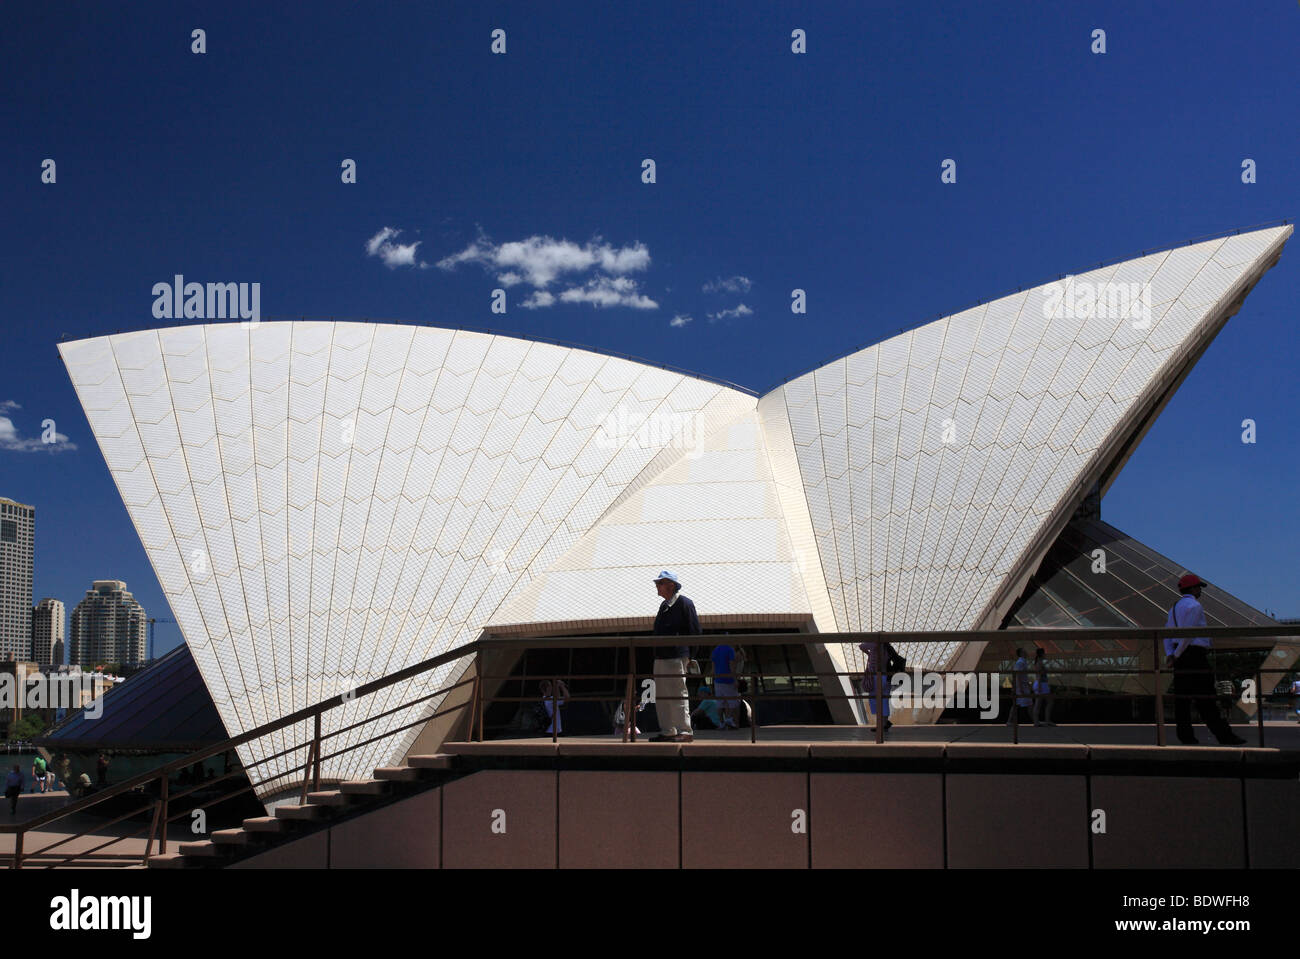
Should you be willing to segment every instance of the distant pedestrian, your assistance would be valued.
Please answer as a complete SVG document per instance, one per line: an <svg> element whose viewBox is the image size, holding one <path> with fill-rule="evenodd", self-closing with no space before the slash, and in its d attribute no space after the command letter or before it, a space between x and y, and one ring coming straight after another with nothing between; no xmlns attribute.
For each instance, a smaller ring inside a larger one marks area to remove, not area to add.
<svg viewBox="0 0 1300 959"><path fill-rule="evenodd" d="M1035 676L1033 681L1032 690L1034 694L1032 715L1035 726L1056 726L1051 720L1054 698L1052 694L1046 667L1045 650L1041 647L1036 647L1034 666ZM1039 715L1046 703L1045 714L1045 721L1040 722Z"/></svg>
<svg viewBox="0 0 1300 959"><path fill-rule="evenodd" d="M38 753L34 758L31 773L33 780L33 792L45 793L48 784L47 779L47 764L45 759Z"/></svg>
<svg viewBox="0 0 1300 959"><path fill-rule="evenodd" d="M108 781L109 760L104 753L100 753L96 762L97 782L99 786L108 786Z"/></svg>
<svg viewBox="0 0 1300 959"><path fill-rule="evenodd" d="M70 760L66 753L62 753L56 761L55 766L58 777L62 782L63 788L71 793L72 787L72 773Z"/></svg>
<svg viewBox="0 0 1300 959"><path fill-rule="evenodd" d="M569 692L563 680L556 680L556 687L549 679L540 681L539 688L542 699L541 704L544 712L546 728L544 732L548 735L558 735L562 733L562 716L559 711L569 696Z"/></svg>
<svg viewBox="0 0 1300 959"><path fill-rule="evenodd" d="M739 703L736 673L743 669L743 657L731 646L726 644L715 647L711 657L714 671L714 695L722 707L721 728L739 729L737 718Z"/></svg>
<svg viewBox="0 0 1300 959"><path fill-rule="evenodd" d="M16 816L18 800L24 788L24 778L19 766L16 762L6 777L5 796L10 800L11 814Z"/></svg>
<svg viewBox="0 0 1300 959"><path fill-rule="evenodd" d="M690 649L685 644L655 647L654 662L655 706L661 733L651 738L652 742L692 742L693 738L687 694L686 675ZM695 606L689 598L681 594L681 582L675 574L663 569L654 580L657 591L662 601L654 622L654 634L665 636L699 635L701 631Z"/></svg>
<svg viewBox="0 0 1300 959"><path fill-rule="evenodd" d="M1166 665L1174 669L1172 691L1175 696L1175 715L1178 740L1185 745L1198 745L1190 718L1191 704L1194 699L1202 721L1222 745L1241 745L1246 741L1235 735L1217 707L1212 673L1208 655L1213 643L1208 637L1165 639ZM1180 598L1169 611L1166 627L1206 626L1207 622L1199 599L1206 584L1196 575L1188 573L1179 580Z"/></svg>
<svg viewBox="0 0 1300 959"><path fill-rule="evenodd" d="M1024 648L1018 646L1015 651L1017 657L1013 669L1013 705L1006 721L1007 726L1019 721L1019 711L1023 708L1029 708L1032 703L1031 693L1032 689L1028 671L1028 664Z"/></svg>
<svg viewBox="0 0 1300 959"><path fill-rule="evenodd" d="M866 669L861 684L863 696L867 698L872 714L883 720L886 731L893 725L890 719L890 694L892 674L906 671L906 661L889 642L879 644L883 649L885 660L885 667L880 676L880 688L875 688L877 664L877 643L872 641L859 644L859 649L866 654Z"/></svg>

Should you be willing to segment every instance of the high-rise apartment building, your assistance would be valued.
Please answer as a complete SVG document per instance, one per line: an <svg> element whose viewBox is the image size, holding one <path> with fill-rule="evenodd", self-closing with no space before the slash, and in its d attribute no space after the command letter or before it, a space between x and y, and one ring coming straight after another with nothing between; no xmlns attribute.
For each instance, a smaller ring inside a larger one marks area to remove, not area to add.
<svg viewBox="0 0 1300 959"><path fill-rule="evenodd" d="M35 507L0 497L0 660L31 660L31 645Z"/></svg>
<svg viewBox="0 0 1300 959"><path fill-rule="evenodd" d="M119 663L123 665L137 665L145 660L147 628L146 612L126 587L126 582L114 580L100 580L94 582L72 613L69 635L71 663L87 667L107 663Z"/></svg>
<svg viewBox="0 0 1300 959"><path fill-rule="evenodd" d="M31 659L41 665L61 664L65 632L65 607L62 601L51 598L44 598L32 609Z"/></svg>

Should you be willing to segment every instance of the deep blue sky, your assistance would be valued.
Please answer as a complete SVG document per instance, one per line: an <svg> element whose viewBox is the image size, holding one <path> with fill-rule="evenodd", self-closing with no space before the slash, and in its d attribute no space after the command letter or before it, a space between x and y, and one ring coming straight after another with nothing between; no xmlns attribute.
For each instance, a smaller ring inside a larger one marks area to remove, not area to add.
<svg viewBox="0 0 1300 959"><path fill-rule="evenodd" d="M48 416L78 449L53 453L0 447L0 494L37 505L35 594L75 604L94 578L124 578L153 615L170 615L55 349L58 339L153 326L151 285L180 273L193 280L261 282L263 315L394 318L560 339L687 369L761 390L856 347L1018 287L1199 236L1300 214L1300 7L1294 2L1051 3L656 3L123 4L7 3L0 7L0 322L3 364L0 404L20 438L36 438ZM1295 345L1300 252L1294 241L1200 362L1103 502L1104 518L1258 607L1300 616L1296 576L1298 443ZM512 287L506 316L488 312L494 276L473 263L440 270L436 262L465 249L481 232L495 244L540 237L646 250L649 267L628 276L657 309L565 303L523 310L527 286ZM430 267L387 268L365 243L387 226ZM708 281L740 275L753 282L745 293L703 292ZM808 316L790 314L793 287L808 291ZM490 31L507 30L507 54L490 55ZM1258 444L1240 443L1240 421L1257 420ZM790 53L793 28L807 30L808 54ZM342 159L358 161L358 183L340 183ZM940 163L957 160L958 183L940 184ZM207 30L207 54L190 53L193 28ZM707 315L743 304L753 313L711 322ZM40 183L41 161L56 159L57 184ZM1090 53L1093 28L1107 30L1107 53ZM658 183L640 182L644 157L656 159ZM1258 183L1241 184L1244 157L1257 161ZM171 625L158 630L160 651L181 639Z"/></svg>

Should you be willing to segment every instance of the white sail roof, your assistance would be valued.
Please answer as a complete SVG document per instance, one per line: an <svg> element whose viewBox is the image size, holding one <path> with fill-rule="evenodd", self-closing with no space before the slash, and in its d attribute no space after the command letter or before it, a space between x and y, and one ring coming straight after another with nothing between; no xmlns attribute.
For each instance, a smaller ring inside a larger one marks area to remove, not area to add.
<svg viewBox="0 0 1300 959"><path fill-rule="evenodd" d="M227 323L127 333L61 344L60 351L120 493L226 727L234 735L472 640L486 627L612 622L644 615L652 572L676 567L705 616L806 617L818 631L966 629L995 626L1084 494L1118 467L1183 376L1290 237L1290 226L1231 236L1125 261L945 317L825 365L762 397L621 358L515 338L426 327L341 322ZM381 720L390 735L325 762L327 778L361 776L404 752L423 707L410 707ZM326 733L442 686L450 667L327 713ZM264 797L290 784L275 778L304 757L299 749L250 769ZM305 740L301 727L242 748L246 766ZM956 662L962 649L913 650L912 662L941 666ZM331 739L327 754L377 734L372 725ZM856 663L853 649L836 650L835 663Z"/></svg>

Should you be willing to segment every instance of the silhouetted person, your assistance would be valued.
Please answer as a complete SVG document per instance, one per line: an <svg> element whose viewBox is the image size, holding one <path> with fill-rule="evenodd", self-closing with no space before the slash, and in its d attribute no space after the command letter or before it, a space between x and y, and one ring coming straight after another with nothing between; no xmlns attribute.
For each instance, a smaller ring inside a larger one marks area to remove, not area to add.
<svg viewBox="0 0 1300 959"><path fill-rule="evenodd" d="M877 642L869 641L859 644L859 649L866 654L866 669L862 681L863 694L868 700L872 714L884 722L884 726L887 731L893 725L890 719L890 691L892 674L906 671L906 661L889 642L885 642L881 644L885 658L885 667L880 676L880 689L875 689L877 663L876 658Z"/></svg>
<svg viewBox="0 0 1300 959"><path fill-rule="evenodd" d="M1024 707L1030 707L1032 703L1030 681L1028 675L1028 663L1026 658L1025 651L1022 647L1016 647L1016 654L1017 658L1013 667L1014 671L1013 685L1014 699L1006 724L1010 725L1019 721L1018 714L1019 710Z"/></svg>
<svg viewBox="0 0 1300 959"><path fill-rule="evenodd" d="M109 760L104 753L100 753L96 762L97 782L99 786L108 786L108 778Z"/></svg>
<svg viewBox="0 0 1300 959"><path fill-rule="evenodd" d="M22 792L24 784L24 778L19 765L15 763L6 777L5 795L10 801L11 815L16 815L18 799Z"/></svg>
<svg viewBox="0 0 1300 959"><path fill-rule="evenodd" d="M1198 745L1190 719L1190 707L1194 698L1202 721L1221 745L1241 745L1246 741L1235 735L1217 707L1208 654L1213 642L1207 637L1183 638L1165 638L1166 665L1174 669L1175 714L1178 740L1185 745ZM1207 626L1204 612L1199 600L1205 583L1196 575L1188 573L1179 580L1180 598L1169 611L1166 627Z"/></svg>
<svg viewBox="0 0 1300 959"><path fill-rule="evenodd" d="M1034 662L1035 676L1032 689L1034 695L1032 715L1035 726L1052 726L1056 725L1051 720L1054 698L1051 693L1045 658L1045 650L1041 647L1037 647ZM1042 711L1045 703L1045 721L1040 723L1039 716Z"/></svg>

